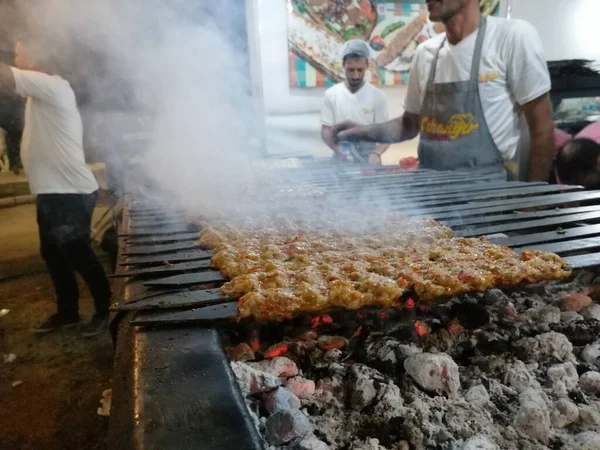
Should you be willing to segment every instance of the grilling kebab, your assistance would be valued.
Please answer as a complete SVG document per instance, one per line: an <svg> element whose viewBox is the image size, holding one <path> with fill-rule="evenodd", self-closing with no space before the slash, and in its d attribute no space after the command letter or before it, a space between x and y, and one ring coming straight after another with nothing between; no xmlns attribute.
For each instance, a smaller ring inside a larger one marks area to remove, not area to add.
<svg viewBox="0 0 600 450"><path fill-rule="evenodd" d="M238 298L239 317L275 321L292 318L301 314L318 314L337 308L356 310L369 306L386 307L397 306L402 296L408 293L415 294L420 301L427 302L471 292L479 292L495 287L506 287L568 277L572 272L559 257L553 254L535 251L523 251L519 255L507 247L495 245L484 239L453 238L451 230L431 220L387 217L386 229L402 231L384 235L367 233L357 235L320 230L304 230L300 227L288 226L245 229L222 225L214 227L205 224L197 245L214 250L212 264L231 280L222 287L222 294Z"/></svg>

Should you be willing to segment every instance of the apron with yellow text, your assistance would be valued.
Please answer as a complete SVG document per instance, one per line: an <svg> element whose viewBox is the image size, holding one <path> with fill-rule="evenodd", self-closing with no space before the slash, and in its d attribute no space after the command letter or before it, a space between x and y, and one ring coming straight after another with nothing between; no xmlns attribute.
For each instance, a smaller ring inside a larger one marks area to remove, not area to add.
<svg viewBox="0 0 600 450"><path fill-rule="evenodd" d="M476 41L469 80L461 82L435 83L436 68L440 51L446 41L442 42L434 57L420 114L420 141L418 153L420 167L437 170L481 170L487 172L504 172L503 159L493 139L485 119L480 96L478 82L481 57L486 28L486 18L482 17Z"/></svg>

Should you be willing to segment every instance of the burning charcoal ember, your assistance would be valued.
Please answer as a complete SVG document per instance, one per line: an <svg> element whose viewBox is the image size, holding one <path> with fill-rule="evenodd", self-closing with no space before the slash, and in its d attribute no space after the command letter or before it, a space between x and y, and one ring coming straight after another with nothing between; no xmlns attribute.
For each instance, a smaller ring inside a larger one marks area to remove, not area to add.
<svg viewBox="0 0 600 450"><path fill-rule="evenodd" d="M578 421L579 419L579 408L574 403L567 399L560 399L554 403L552 412L551 413L551 421L553 426L560 429L564 428Z"/></svg>
<svg viewBox="0 0 600 450"><path fill-rule="evenodd" d="M230 347L226 348L227 353L229 357L232 361L251 361L255 359L255 355L253 351L247 343L241 343L234 347Z"/></svg>
<svg viewBox="0 0 600 450"><path fill-rule="evenodd" d="M298 397L287 389L280 387L269 392L264 395L264 404L267 411L271 414L281 411L299 410L301 405Z"/></svg>
<svg viewBox="0 0 600 450"><path fill-rule="evenodd" d="M523 338L515 343L515 349L520 356L527 362L531 362L538 361L550 358L559 362L574 361L573 346L569 340L564 334L553 332L547 332L531 338Z"/></svg>
<svg viewBox="0 0 600 450"><path fill-rule="evenodd" d="M272 375L276 377L285 378L289 378L298 375L298 368L295 362L286 357L277 357L273 359L249 363L250 366L258 370Z"/></svg>
<svg viewBox="0 0 600 450"><path fill-rule="evenodd" d="M586 393L596 395L600 394L600 373L593 371L589 371L581 375L579 379L579 385L582 390Z"/></svg>
<svg viewBox="0 0 600 450"><path fill-rule="evenodd" d="M600 340L592 343L586 346L582 351L580 356L582 360L588 363L593 364L599 360L600 356Z"/></svg>
<svg viewBox="0 0 600 450"><path fill-rule="evenodd" d="M519 400L520 405L514 423L516 429L528 437L541 443L545 444L549 441L551 424L548 408L545 401L540 392L531 388L520 394Z"/></svg>
<svg viewBox="0 0 600 450"><path fill-rule="evenodd" d="M299 442L294 446L295 450L332 450L326 443L319 439L313 434L306 436Z"/></svg>
<svg viewBox="0 0 600 450"><path fill-rule="evenodd" d="M344 348L346 344L346 342L344 338L340 336L328 336L324 335L319 337L317 342L320 349L324 351L333 350L331 349L336 349L340 350Z"/></svg>
<svg viewBox="0 0 600 450"><path fill-rule="evenodd" d="M328 361L339 361L342 357L342 351L338 349L334 348L325 352L323 358Z"/></svg>
<svg viewBox="0 0 600 450"><path fill-rule="evenodd" d="M449 355L445 354L420 353L409 357L405 360L404 365L405 370L420 387L428 391L455 395L458 391L460 387L460 381L458 367Z"/></svg>
<svg viewBox="0 0 600 450"><path fill-rule="evenodd" d="M279 357L285 355L289 350L289 345L286 343L279 343L281 344L276 344L272 346L265 351L264 356L267 359L271 359Z"/></svg>
<svg viewBox="0 0 600 450"><path fill-rule="evenodd" d="M281 385L281 382L278 378L272 375L256 369L243 362L231 362L231 366L240 387L243 395L248 395L252 393L263 392L269 391Z"/></svg>
<svg viewBox="0 0 600 450"><path fill-rule="evenodd" d="M461 450L500 450L500 448L494 443L485 435L478 435L472 437L465 442Z"/></svg>
<svg viewBox="0 0 600 450"><path fill-rule="evenodd" d="M312 432L313 428L309 420L303 413L297 410L291 411L279 411L269 417L266 422L266 439L269 444L274 445L283 445L297 439L302 438Z"/></svg>
<svg viewBox="0 0 600 450"><path fill-rule="evenodd" d="M578 313L574 311L566 311L561 313L561 322L567 323L576 322L583 320L583 316L582 316Z"/></svg>
<svg viewBox="0 0 600 450"><path fill-rule="evenodd" d="M362 364L355 364L350 367L349 376L350 405L353 410L360 411L369 406L373 401L377 395L380 385L383 383L387 384L387 380L385 376L376 370Z"/></svg>
<svg viewBox="0 0 600 450"><path fill-rule="evenodd" d="M583 318L587 319L591 319L600 320L600 305L598 304L592 304L586 308L581 311L581 314Z"/></svg>
<svg viewBox="0 0 600 450"><path fill-rule="evenodd" d="M591 305L592 305L593 301L589 296L583 294L577 293L572 293L567 295L562 299L561 304L561 310L566 311L573 311L578 312Z"/></svg>
<svg viewBox="0 0 600 450"><path fill-rule="evenodd" d="M472 387L466 392L465 397L466 401L475 406L480 408L484 408L490 404L490 396L484 385L479 384Z"/></svg>
<svg viewBox="0 0 600 450"><path fill-rule="evenodd" d="M302 377L295 377L290 379L286 383L286 387L294 394L298 397L302 399L308 399L313 397L315 393L315 383L313 380L309 380Z"/></svg>

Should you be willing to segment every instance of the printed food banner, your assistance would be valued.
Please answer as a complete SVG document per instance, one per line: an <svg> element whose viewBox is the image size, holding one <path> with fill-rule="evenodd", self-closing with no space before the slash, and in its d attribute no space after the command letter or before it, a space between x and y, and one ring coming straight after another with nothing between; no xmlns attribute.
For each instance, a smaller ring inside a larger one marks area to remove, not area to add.
<svg viewBox="0 0 600 450"><path fill-rule="evenodd" d="M343 80L344 76L340 54L341 47L345 41L352 39L362 39L368 42L371 52L370 68L367 77L375 85L398 85L407 83L409 69L418 44L445 30L443 24L429 22L427 8L423 1L416 0L392 1L362 0L288 0L289 19L288 23L289 79L291 87L314 87L331 86ZM500 7L500 0L480 0L482 12L487 15L498 15Z"/></svg>

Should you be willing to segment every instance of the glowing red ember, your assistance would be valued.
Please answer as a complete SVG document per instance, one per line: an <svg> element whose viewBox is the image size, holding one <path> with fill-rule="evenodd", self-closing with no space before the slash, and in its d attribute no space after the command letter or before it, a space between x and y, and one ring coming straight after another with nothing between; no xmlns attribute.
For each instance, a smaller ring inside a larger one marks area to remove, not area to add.
<svg viewBox="0 0 600 450"><path fill-rule="evenodd" d="M425 323L420 321L416 321L414 324L415 329L417 333L420 337L423 337L429 334L431 330L429 326Z"/></svg>
<svg viewBox="0 0 600 450"><path fill-rule="evenodd" d="M414 300L411 298L409 298L405 303L404 307L409 310L410 310L414 309L416 305Z"/></svg>
<svg viewBox="0 0 600 450"><path fill-rule="evenodd" d="M287 343L282 343L271 346L265 353L264 356L267 359L272 359L281 356L285 354L289 351L289 347Z"/></svg>
<svg viewBox="0 0 600 450"><path fill-rule="evenodd" d="M319 325L321 321L321 317L320 316L316 316L311 319L311 327L312 329L316 329Z"/></svg>
<svg viewBox="0 0 600 450"><path fill-rule="evenodd" d="M321 317L321 322L328 325L333 323L333 319L328 315L324 315L322 316Z"/></svg>

